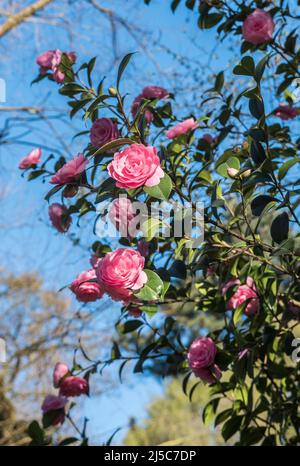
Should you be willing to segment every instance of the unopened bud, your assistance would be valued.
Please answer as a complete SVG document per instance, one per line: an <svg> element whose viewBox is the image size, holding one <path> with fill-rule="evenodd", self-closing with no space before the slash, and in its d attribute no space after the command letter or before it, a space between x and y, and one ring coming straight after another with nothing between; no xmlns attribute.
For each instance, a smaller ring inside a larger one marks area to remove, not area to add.
<svg viewBox="0 0 300 466"><path fill-rule="evenodd" d="M113 87L110 87L108 90L109 94L114 97L117 96L118 92L116 91L118 90Z"/></svg>
<svg viewBox="0 0 300 466"><path fill-rule="evenodd" d="M251 170L249 169L247 170L246 170L240 174L242 178L246 178L250 176L251 174Z"/></svg>
<svg viewBox="0 0 300 466"><path fill-rule="evenodd" d="M68 185L64 188L63 193L63 197L67 198L71 198L75 196L77 194L78 190L78 186L72 185Z"/></svg>
<svg viewBox="0 0 300 466"><path fill-rule="evenodd" d="M227 171L228 176L231 178L236 178L236 176L239 172L240 171L234 168L228 168Z"/></svg>

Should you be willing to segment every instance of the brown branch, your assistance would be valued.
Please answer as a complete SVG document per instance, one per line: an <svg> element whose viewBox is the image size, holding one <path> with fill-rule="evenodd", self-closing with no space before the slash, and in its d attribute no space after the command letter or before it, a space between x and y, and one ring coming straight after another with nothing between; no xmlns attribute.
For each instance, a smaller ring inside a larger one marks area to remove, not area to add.
<svg viewBox="0 0 300 466"><path fill-rule="evenodd" d="M55 0L38 0L33 4L25 8L14 15L10 16L5 23L0 26L0 37L2 37L27 19L33 15L38 11L42 9Z"/></svg>
<svg viewBox="0 0 300 466"><path fill-rule="evenodd" d="M43 109L38 107L26 106L17 107L9 106L0 106L0 113L1 111L10 112L26 112L36 114L42 113L43 111Z"/></svg>

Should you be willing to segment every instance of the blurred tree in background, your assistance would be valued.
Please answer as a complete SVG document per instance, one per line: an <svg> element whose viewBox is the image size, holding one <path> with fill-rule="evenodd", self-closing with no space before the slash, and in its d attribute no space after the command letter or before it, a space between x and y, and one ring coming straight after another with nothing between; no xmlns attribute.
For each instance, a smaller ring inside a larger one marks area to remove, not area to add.
<svg viewBox="0 0 300 466"><path fill-rule="evenodd" d="M32 418L34 409L39 409L41 400L49 390L50 379L45 376L45 368L52 367L62 357L72 360L75 347L81 342L92 355L97 348L97 337L105 342L105 335L94 328L93 314L84 310L76 310L71 302L55 291L46 288L41 278L34 274L30 273L14 276L5 271L0 271L0 313L1 325L0 336L5 339L7 352L6 363L0 365L0 444L25 443L28 439L24 432L24 426L28 427L28 421ZM26 419L26 424L21 420Z"/></svg>
<svg viewBox="0 0 300 466"><path fill-rule="evenodd" d="M206 446L221 445L225 443L217 429L204 426L201 416L201 409L207 402L209 398L209 390L206 386L202 385L195 395L193 401L188 404L186 397L182 391L182 381L175 379L171 382L167 384L164 396L154 399L148 407L148 418L140 427L133 422L131 427L123 443L128 446L155 446L159 445L172 446L194 446L201 445Z"/></svg>

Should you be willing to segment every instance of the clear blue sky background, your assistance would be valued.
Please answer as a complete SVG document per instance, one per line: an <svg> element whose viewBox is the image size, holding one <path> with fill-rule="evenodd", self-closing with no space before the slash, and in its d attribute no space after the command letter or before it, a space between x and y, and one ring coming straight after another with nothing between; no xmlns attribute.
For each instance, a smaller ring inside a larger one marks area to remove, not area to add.
<svg viewBox="0 0 300 466"><path fill-rule="evenodd" d="M6 124L11 128L8 138L12 144L0 145L0 189L7 195L1 203L0 228L1 267L16 273L35 270L42 274L47 287L58 290L72 280L77 273L88 267L89 254L84 245L93 243L92 222L85 222L80 232L83 247L74 248L68 237L60 236L50 227L47 215L47 205L43 198L49 187L37 181L29 183L21 177L17 166L20 158L36 145L44 148L44 160L50 153L50 148L62 152L61 138L69 148L72 154L76 154L87 142L79 139L72 142L72 137L76 131L84 130L82 122L77 118L69 127L66 100L57 94L57 85L46 80L31 87L30 83L37 74L35 60L36 54L48 49L76 50L79 63L98 55L96 74L99 78L106 74L108 84L113 83L116 67L112 67L111 39L109 25L106 19L91 9L80 10L78 6L81 2L75 2L72 8L62 10L71 21L69 30L42 23L28 23L19 27L17 31L3 38L0 43L2 58L0 66L0 77L7 81L7 106L38 106L56 108L63 113L62 121L50 120L57 132L56 137L48 124L36 120L33 115L30 122L27 114L0 113L0 129ZM150 6L145 6L141 0L124 2L116 0L100 3L118 9L118 13L130 22L151 33L154 44L144 36L147 52L123 29L118 26L118 36L117 45L119 58L131 51L140 51L127 73L126 89L131 95L131 101L147 83L162 85L173 91L172 86L182 87L180 73L183 69L176 61L177 53L197 63L186 77L186 84L193 84L195 97L201 96L201 80L205 75L205 66L210 62L214 38L213 31L200 32L196 25L196 16L181 7L174 16L170 10L168 1L154 0ZM88 431L94 433L93 442L98 443L104 441L113 429L127 424L129 417L144 418L146 406L153 397L162 392L163 386L154 380L140 375L128 376L126 383L110 392L85 402L84 413L90 420ZM215 70L219 71L227 65L230 54L223 45L216 56ZM111 321L111 309L110 305L102 313L103 319ZM186 96L182 91L177 104L185 103ZM47 14L60 12L55 7L47 9ZM115 439L120 442L124 433L124 429ZM64 295L71 297L67 289ZM91 383L97 383L96 376ZM7 224L7 230L1 227ZM166 52L169 48L173 53ZM53 114L59 113L56 109Z"/></svg>

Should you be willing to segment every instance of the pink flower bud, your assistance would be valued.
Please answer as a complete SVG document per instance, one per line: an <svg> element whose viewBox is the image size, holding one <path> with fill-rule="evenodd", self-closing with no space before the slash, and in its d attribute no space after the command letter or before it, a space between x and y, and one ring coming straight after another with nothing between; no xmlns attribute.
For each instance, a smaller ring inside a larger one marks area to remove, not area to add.
<svg viewBox="0 0 300 466"><path fill-rule="evenodd" d="M133 117L135 118L137 114L143 99L144 98L143 95L140 95L135 98L131 107L131 112ZM153 115L150 109L149 108L145 108L143 111L144 116L147 123L148 124L150 124L153 120Z"/></svg>
<svg viewBox="0 0 300 466"><path fill-rule="evenodd" d="M80 395L84 394L88 394L89 388L88 382L84 378L76 376L71 376L66 378L65 378L60 385L60 389L59 394L63 396L70 397L80 396Z"/></svg>
<svg viewBox="0 0 300 466"><path fill-rule="evenodd" d="M33 149L28 155L21 159L19 166L20 169L27 169L31 167L33 165L37 165L40 161L42 153L42 149L40 148L35 148L37 149Z"/></svg>
<svg viewBox="0 0 300 466"><path fill-rule="evenodd" d="M69 370L66 364L59 362L57 363L56 363L53 374L53 384L54 388L58 388L62 379L69 373Z"/></svg>
<svg viewBox="0 0 300 466"><path fill-rule="evenodd" d="M193 118L189 118L179 123L175 126L166 132L166 135L168 139L172 139L176 138L181 135L185 134L192 130L196 129L198 125L197 121Z"/></svg>
<svg viewBox="0 0 300 466"><path fill-rule="evenodd" d="M51 425L54 426L61 424L63 424L65 417L65 406L69 400L64 396L47 395L44 400L41 408L44 415L51 412L55 412L55 415L52 421Z"/></svg>
<svg viewBox="0 0 300 466"><path fill-rule="evenodd" d="M157 86L146 86L143 90L141 95L146 99L150 100L155 99L163 99L169 97L169 92L165 89L161 87Z"/></svg>
<svg viewBox="0 0 300 466"><path fill-rule="evenodd" d="M64 218L67 212L67 208L61 204L55 203L51 205L50 204L48 211L50 220L53 226L61 233L65 233L69 228L71 224L72 220L70 216L66 218Z"/></svg>
<svg viewBox="0 0 300 466"><path fill-rule="evenodd" d="M85 302L93 302L103 297L104 291L103 287L99 283L95 281L90 281L96 279L96 273L95 269L91 269L78 275L76 279L72 283L70 287L71 291L75 294L78 301Z"/></svg>
<svg viewBox="0 0 300 466"><path fill-rule="evenodd" d="M84 171L88 163L88 161L83 154L79 154L70 161L64 164L52 177L50 181L53 184L63 185L71 183L77 180Z"/></svg>
<svg viewBox="0 0 300 466"><path fill-rule="evenodd" d="M228 168L227 171L228 176L232 178L235 178L236 176L239 172L240 171L234 168Z"/></svg>
<svg viewBox="0 0 300 466"><path fill-rule="evenodd" d="M278 117L283 120L286 120L295 118L298 114L298 109L288 105L280 104L274 111L274 115Z"/></svg>
<svg viewBox="0 0 300 466"><path fill-rule="evenodd" d="M63 193L63 197L66 198L71 198L75 196L77 194L78 190L78 186L72 185L68 185L64 188Z"/></svg>

